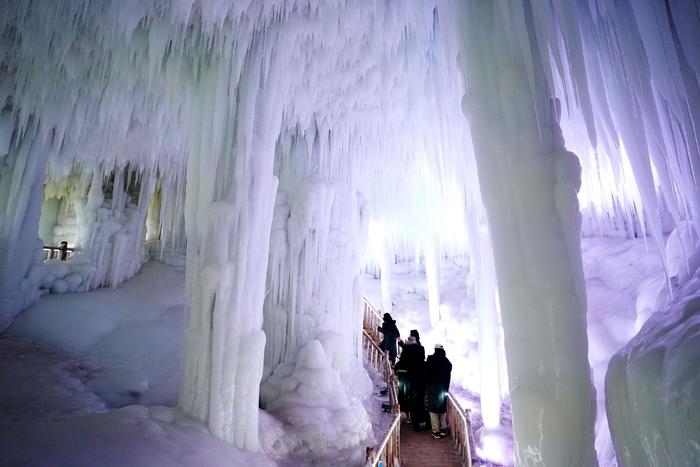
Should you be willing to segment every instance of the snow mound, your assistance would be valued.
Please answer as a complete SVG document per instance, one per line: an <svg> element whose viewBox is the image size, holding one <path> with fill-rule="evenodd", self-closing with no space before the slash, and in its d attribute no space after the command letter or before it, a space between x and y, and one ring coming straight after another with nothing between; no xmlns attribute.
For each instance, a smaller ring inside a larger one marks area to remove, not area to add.
<svg viewBox="0 0 700 467"><path fill-rule="evenodd" d="M371 424L359 396L368 396L372 391L372 383L365 371L352 371L349 366L343 373L353 379L343 380L340 372L333 367L322 343L315 339L308 342L299 353L296 364L283 363L276 368L274 372L264 383L261 390L261 400L268 413L289 427L286 438L277 440L263 439L262 446L273 446L273 454L280 455L289 454L293 457L312 456L319 458L332 455L339 450L355 448L371 436ZM327 334L324 339L329 343L333 340Z"/></svg>

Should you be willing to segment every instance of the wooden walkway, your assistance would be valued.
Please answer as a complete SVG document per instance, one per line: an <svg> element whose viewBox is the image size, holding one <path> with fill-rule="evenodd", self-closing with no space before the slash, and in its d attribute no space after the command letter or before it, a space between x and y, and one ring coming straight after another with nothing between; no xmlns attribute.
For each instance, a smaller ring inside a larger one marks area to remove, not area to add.
<svg viewBox="0 0 700 467"><path fill-rule="evenodd" d="M400 432L401 454L401 467L460 467L461 465L453 448L451 439L447 437L440 439L436 439L431 436L428 431L420 432L415 432L405 423Z"/></svg>
<svg viewBox="0 0 700 467"><path fill-rule="evenodd" d="M471 457L469 412L463 410L452 394L448 392L447 409L447 422L451 435L440 439L433 438L429 431L414 432L399 414L398 399L398 382L387 353L380 349L377 328L381 321L380 313L365 299L364 304L363 331L363 349L368 361L384 378L387 384L390 405L394 420L388 434L380 445L374 448L372 456L367 465L378 467L471 467L475 464Z"/></svg>

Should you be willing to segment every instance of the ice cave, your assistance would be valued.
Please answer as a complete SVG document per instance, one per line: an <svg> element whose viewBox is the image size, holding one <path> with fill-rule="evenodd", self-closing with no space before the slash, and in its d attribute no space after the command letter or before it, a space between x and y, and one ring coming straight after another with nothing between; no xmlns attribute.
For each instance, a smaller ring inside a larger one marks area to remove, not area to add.
<svg viewBox="0 0 700 467"><path fill-rule="evenodd" d="M85 467L350 466L589 467L700 466L700 0L4 0L0 2L0 465Z"/></svg>

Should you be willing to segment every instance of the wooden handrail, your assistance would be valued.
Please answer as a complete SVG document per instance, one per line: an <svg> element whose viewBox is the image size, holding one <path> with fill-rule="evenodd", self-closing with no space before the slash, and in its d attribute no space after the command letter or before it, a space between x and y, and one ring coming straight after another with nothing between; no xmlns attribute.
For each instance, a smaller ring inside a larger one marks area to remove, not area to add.
<svg viewBox="0 0 700 467"><path fill-rule="evenodd" d="M367 333L371 336L373 340L377 342L381 340L378 330L382 323L382 318L378 310L372 306L370 302L365 298L363 298L363 327Z"/></svg>
<svg viewBox="0 0 700 467"><path fill-rule="evenodd" d="M470 411L463 409L452 393L448 392L447 399L447 421L452 439L453 447L459 457L460 464L468 467L472 466L471 440L470 437L471 428L470 423Z"/></svg>
<svg viewBox="0 0 700 467"><path fill-rule="evenodd" d="M384 439L373 454L372 466L375 467L379 466L381 461L381 467L396 467L400 466L400 422L401 418L400 414L396 414L388 432Z"/></svg>
<svg viewBox="0 0 700 467"><path fill-rule="evenodd" d="M363 348L368 360L379 374L381 374L387 386L392 413L400 413L398 401L398 380L392 369L387 353L381 349L366 331L363 331Z"/></svg>

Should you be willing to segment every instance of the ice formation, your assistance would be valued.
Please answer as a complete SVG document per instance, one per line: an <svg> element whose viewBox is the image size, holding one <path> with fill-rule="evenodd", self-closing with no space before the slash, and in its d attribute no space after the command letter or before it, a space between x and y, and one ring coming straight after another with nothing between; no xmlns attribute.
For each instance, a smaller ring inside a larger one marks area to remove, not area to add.
<svg viewBox="0 0 700 467"><path fill-rule="evenodd" d="M138 271L145 256L156 255L186 266L188 323L184 345L180 408L205 423L214 435L249 450L257 450L259 381L284 365L305 365L297 356L324 332L339 331L338 352L359 363L361 273L364 266L382 276L382 311L392 311L391 270L396 259L409 259L426 272L430 324L448 335L451 312L440 293L444 257L470 256L479 324L482 409L487 426L497 426L504 379L501 343L503 337L519 462L537 465L594 465L594 396L591 385L580 234L650 236L665 264L665 277L653 277L638 301L638 327L693 273L700 216L699 165L700 103L700 28L696 1L537 2L302 0L232 1L221 0L137 1L8 0L0 8L0 330L44 292L62 293L118 285ZM39 233L45 245L65 237L81 252L65 263L41 263Z"/></svg>
<svg viewBox="0 0 700 467"><path fill-rule="evenodd" d="M677 299L666 308L651 316L638 334L619 352L611 359L606 377L606 395L608 420L620 466L648 465L697 465L700 460L700 448L697 443L700 425L697 402L700 395L700 383L697 368L700 333L700 303L698 296L700 281L696 268L695 272L677 292Z"/></svg>
<svg viewBox="0 0 700 467"><path fill-rule="evenodd" d="M370 395L373 389L372 382L361 367L349 365L342 344L342 336L332 333L320 337L326 342L311 340L301 348L294 364L283 364L277 367L271 377L266 380L262 387L261 400L263 407L270 413L292 427L293 436L286 436L287 450L301 456L322 456L357 445L368 438L371 431L369 420L361 401Z"/></svg>

